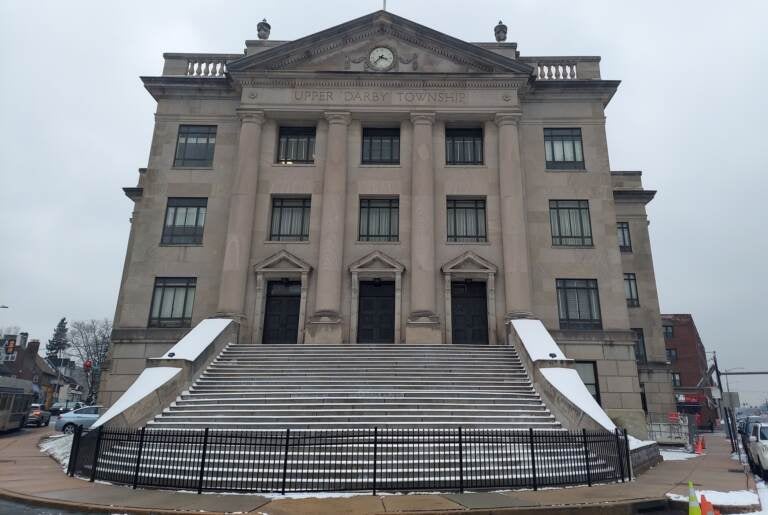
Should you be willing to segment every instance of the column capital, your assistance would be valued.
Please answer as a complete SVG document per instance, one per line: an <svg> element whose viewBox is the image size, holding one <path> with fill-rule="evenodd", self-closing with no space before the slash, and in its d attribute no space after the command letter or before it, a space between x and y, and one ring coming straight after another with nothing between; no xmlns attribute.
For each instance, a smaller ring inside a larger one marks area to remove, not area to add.
<svg viewBox="0 0 768 515"><path fill-rule="evenodd" d="M264 111L258 110L254 110L246 108L238 108L237 113L242 123L253 123L261 125L265 121L265 116Z"/></svg>
<svg viewBox="0 0 768 515"><path fill-rule="evenodd" d="M411 122L415 125L432 125L435 120L435 113L431 112L412 112L410 115Z"/></svg>
<svg viewBox="0 0 768 515"><path fill-rule="evenodd" d="M494 119L495 123L499 126L508 125L517 125L522 116L522 112L518 108L518 110L509 111L505 111L497 113Z"/></svg>
<svg viewBox="0 0 768 515"><path fill-rule="evenodd" d="M351 121L351 114L348 112L332 111L324 112L324 116L329 124L338 124L349 125Z"/></svg>

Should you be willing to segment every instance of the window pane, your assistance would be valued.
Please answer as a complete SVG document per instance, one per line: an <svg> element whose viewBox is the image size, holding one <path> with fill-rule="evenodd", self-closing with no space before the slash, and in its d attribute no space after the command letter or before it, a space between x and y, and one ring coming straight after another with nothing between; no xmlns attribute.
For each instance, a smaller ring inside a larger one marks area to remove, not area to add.
<svg viewBox="0 0 768 515"><path fill-rule="evenodd" d="M564 154L563 147L563 142L560 140L553 142L554 152L554 160L557 161L563 161Z"/></svg>
<svg viewBox="0 0 768 515"><path fill-rule="evenodd" d="M313 163L314 157L315 127L280 127L279 131L280 133L278 146L277 159L279 163L289 164L294 163Z"/></svg>
<svg viewBox="0 0 768 515"><path fill-rule="evenodd" d="M483 164L483 154L482 150L483 142L483 132L481 128L473 129L464 129L446 128L446 160L447 164Z"/></svg>

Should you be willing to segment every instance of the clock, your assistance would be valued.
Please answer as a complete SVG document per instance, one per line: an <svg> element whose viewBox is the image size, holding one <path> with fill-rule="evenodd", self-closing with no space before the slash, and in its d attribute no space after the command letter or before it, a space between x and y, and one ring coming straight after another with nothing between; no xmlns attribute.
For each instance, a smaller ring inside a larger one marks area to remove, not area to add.
<svg viewBox="0 0 768 515"><path fill-rule="evenodd" d="M376 47L370 51L369 58L368 58L370 67L379 71L383 71L392 67L395 61L395 56L393 51L386 47Z"/></svg>

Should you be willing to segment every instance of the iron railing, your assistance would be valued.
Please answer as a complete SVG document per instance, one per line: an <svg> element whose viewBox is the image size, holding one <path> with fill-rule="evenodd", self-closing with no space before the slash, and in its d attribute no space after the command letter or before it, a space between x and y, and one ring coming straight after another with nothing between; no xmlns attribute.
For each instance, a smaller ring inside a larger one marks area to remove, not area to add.
<svg viewBox="0 0 768 515"><path fill-rule="evenodd" d="M532 430L455 428L441 429L405 429L379 428L273 431L202 429L101 428L85 433L78 427L73 438L68 474L132 486L207 491L259 492L322 491L415 491L516 488L534 488L626 481L631 479L631 463L627 432Z"/></svg>

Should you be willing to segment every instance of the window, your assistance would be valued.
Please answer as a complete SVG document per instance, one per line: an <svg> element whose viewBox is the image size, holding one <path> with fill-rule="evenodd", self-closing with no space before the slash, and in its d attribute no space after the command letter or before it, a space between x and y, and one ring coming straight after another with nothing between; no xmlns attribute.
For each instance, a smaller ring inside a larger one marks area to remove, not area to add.
<svg viewBox="0 0 768 515"><path fill-rule="evenodd" d="M196 278L156 278L151 306L149 323L149 327L190 327L196 287Z"/></svg>
<svg viewBox="0 0 768 515"><path fill-rule="evenodd" d="M316 131L315 127L280 127L279 132L278 151L277 162L285 164L302 163L314 163L315 141L315 135Z"/></svg>
<svg viewBox="0 0 768 515"><path fill-rule="evenodd" d="M360 206L359 235L359 241L398 241L399 233L399 200L395 198L383 199L360 199Z"/></svg>
<svg viewBox="0 0 768 515"><path fill-rule="evenodd" d="M681 380L680 373L678 372L672 372L672 383L674 387L680 387L681 385Z"/></svg>
<svg viewBox="0 0 768 515"><path fill-rule="evenodd" d="M546 169L584 169L584 162L582 148L581 128L544 128L544 134L546 165Z"/></svg>
<svg viewBox="0 0 768 515"><path fill-rule="evenodd" d="M178 136L174 164L175 167L212 167L216 136L217 126L179 125Z"/></svg>
<svg viewBox="0 0 768 515"><path fill-rule="evenodd" d="M476 165L483 164L483 130L480 128L467 128L463 129L455 128L446 128L446 163L449 165Z"/></svg>
<svg viewBox="0 0 768 515"><path fill-rule="evenodd" d="M207 198L175 198L168 199L165 221L161 240L161 244L172 245L193 245L202 243L204 226L207 209Z"/></svg>
<svg viewBox="0 0 768 515"><path fill-rule="evenodd" d="M631 252L632 250L630 231L628 222L618 222L617 224L618 238L619 248L621 252Z"/></svg>
<svg viewBox="0 0 768 515"><path fill-rule="evenodd" d="M574 366L581 379L598 404L600 404L600 399L599 386L597 378L597 369L596 362L592 361L574 361Z"/></svg>
<svg viewBox="0 0 768 515"><path fill-rule="evenodd" d="M597 281L593 279L556 279L560 328L565 329L601 329L602 325Z"/></svg>
<svg viewBox="0 0 768 515"><path fill-rule="evenodd" d="M640 387L641 405L644 412L646 413L648 412L647 397L646 398L645 384L641 382L640 384L639 382Z"/></svg>
<svg viewBox="0 0 768 515"><path fill-rule="evenodd" d="M624 273L624 278L625 292L627 304L628 307L637 307L640 305L639 300L637 288L636 273Z"/></svg>
<svg viewBox="0 0 768 515"><path fill-rule="evenodd" d="M362 164L399 164L400 160L400 132L399 128L363 128L362 147Z"/></svg>
<svg viewBox="0 0 768 515"><path fill-rule="evenodd" d="M674 337L674 326L670 325L663 325L663 331L665 340L666 339L670 339Z"/></svg>
<svg viewBox="0 0 768 515"><path fill-rule="evenodd" d="M642 328L633 328L632 330L635 334L635 344L634 348L635 352L635 356L637 363L642 364L647 363L647 359L645 343L644 338L644 333Z"/></svg>
<svg viewBox="0 0 768 515"><path fill-rule="evenodd" d="M759 439L763 441L768 440L768 425L762 425L764 426L760 426L760 437Z"/></svg>
<svg viewBox="0 0 768 515"><path fill-rule="evenodd" d="M447 201L447 238L449 242L483 242L487 241L486 227L486 205L484 199L455 199L449 198Z"/></svg>
<svg viewBox="0 0 768 515"><path fill-rule="evenodd" d="M592 246L593 244L588 200L550 200L549 202L552 244L556 246Z"/></svg>
<svg viewBox="0 0 768 515"><path fill-rule="evenodd" d="M272 198L272 209L270 233L270 241L306 241L309 237L310 205L310 198Z"/></svg>
<svg viewBox="0 0 768 515"><path fill-rule="evenodd" d="M671 363L676 361L678 358L677 349L673 348L667 348L666 351L666 360Z"/></svg>

